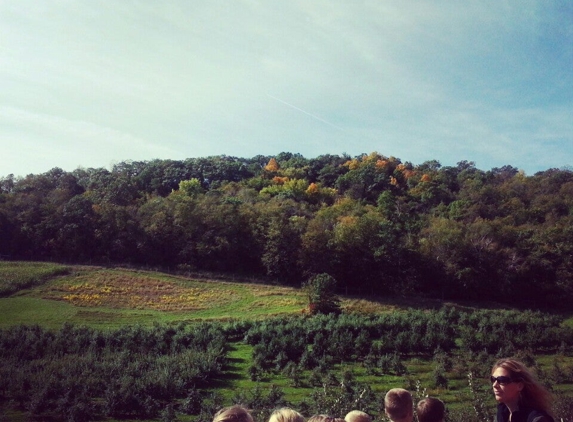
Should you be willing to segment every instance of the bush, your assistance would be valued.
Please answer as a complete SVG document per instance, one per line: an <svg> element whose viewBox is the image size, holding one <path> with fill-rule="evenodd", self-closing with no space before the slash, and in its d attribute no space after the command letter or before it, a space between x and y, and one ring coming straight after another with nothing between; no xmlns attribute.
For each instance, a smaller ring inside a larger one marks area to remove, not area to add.
<svg viewBox="0 0 573 422"><path fill-rule="evenodd" d="M173 404L169 404L161 411L160 416L160 421L163 422L174 422L178 420L178 419L175 412Z"/></svg>
<svg viewBox="0 0 573 422"><path fill-rule="evenodd" d="M434 387L437 388L447 388L448 386L448 381L446 377L446 372L443 366L441 365L437 365L433 371L432 374L432 382Z"/></svg>
<svg viewBox="0 0 573 422"><path fill-rule="evenodd" d="M203 399L200 393L197 389L193 387L189 391L187 396L183 402L181 406L181 411L186 414L191 415L198 415L201 410Z"/></svg>
<svg viewBox="0 0 573 422"><path fill-rule="evenodd" d="M335 291L337 282L333 277L326 273L322 273L310 278L307 282L303 284L303 288L307 294L309 302L309 310L311 314L327 314L332 313L336 314L340 313L340 305L338 297L335 295Z"/></svg>

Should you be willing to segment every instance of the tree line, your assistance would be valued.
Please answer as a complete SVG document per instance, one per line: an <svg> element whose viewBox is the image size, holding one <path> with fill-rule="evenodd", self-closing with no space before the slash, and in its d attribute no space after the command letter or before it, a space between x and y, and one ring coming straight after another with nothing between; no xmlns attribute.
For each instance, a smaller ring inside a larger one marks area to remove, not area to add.
<svg viewBox="0 0 573 422"><path fill-rule="evenodd" d="M482 171L471 162L461 161L455 166L443 166L436 160L416 165L374 152L353 157L346 155L324 155L314 158L286 152L273 156L239 157L219 156L181 160L159 160L117 163L111 170L100 168L79 168L69 173L57 167L43 174L16 177L10 175L0 179L0 258L19 260L48 260L71 263L124 264L144 265L188 271L208 271L249 275L295 286L315 274L328 273L337 280L338 291L350 294L412 294L446 298L509 300L516 304L560 306L570 302L573 292L573 172L569 169L551 169L528 176L511 165Z"/></svg>

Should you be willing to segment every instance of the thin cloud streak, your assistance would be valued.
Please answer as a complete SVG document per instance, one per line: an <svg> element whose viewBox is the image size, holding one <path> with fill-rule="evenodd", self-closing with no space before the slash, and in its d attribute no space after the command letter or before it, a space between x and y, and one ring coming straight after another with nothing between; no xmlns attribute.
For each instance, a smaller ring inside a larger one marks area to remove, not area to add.
<svg viewBox="0 0 573 422"><path fill-rule="evenodd" d="M309 112L291 104L285 101L271 95L267 93L267 96L275 100L307 115L321 122L331 126L337 129L343 131L347 132L346 131L345 129L326 120Z"/></svg>

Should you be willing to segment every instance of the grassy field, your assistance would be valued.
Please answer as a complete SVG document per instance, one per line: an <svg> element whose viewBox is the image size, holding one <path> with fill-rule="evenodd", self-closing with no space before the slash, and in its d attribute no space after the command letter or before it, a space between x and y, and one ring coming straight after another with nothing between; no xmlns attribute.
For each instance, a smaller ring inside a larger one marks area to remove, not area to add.
<svg viewBox="0 0 573 422"><path fill-rule="evenodd" d="M109 269L97 267L62 267L67 271L55 271L53 265L37 263L28 265L0 262L0 289L13 284L13 280L19 280L20 289L9 296L0 298L0 328L22 323L28 324L35 323L55 328L66 322L102 328L136 323L146 325L158 322L176 322L200 320L223 320L233 318L261 318L276 315L301 313L305 307L305 297L296 289L258 284L233 283L218 281L201 281L159 273L124 269ZM33 283L27 280L38 280Z"/></svg>
<svg viewBox="0 0 573 422"><path fill-rule="evenodd" d="M0 261L0 297L8 296L21 290L43 284L48 280L59 275L67 274L70 270L70 267L56 264L46 263L24 262L10 262Z"/></svg>
<svg viewBox="0 0 573 422"><path fill-rule="evenodd" d="M203 320L259 319L282 315L299 315L306 312L307 299L299 289L254 283L244 283L215 280L206 281L148 271L79 266L61 266L48 263L16 263L0 261L0 291L11 292L0 297L0 328L18 324L39 324L46 327L58 328L65 322L101 328L113 328L126 324L150 325L157 322L173 323ZM394 311L413 307L422 308L438 308L443 304L439 301L394 299L378 300L346 297L341 300L342 307L347 312L373 313Z"/></svg>
<svg viewBox="0 0 573 422"><path fill-rule="evenodd" d="M300 289L255 283L232 282L217 280L201 280L149 271L81 266L65 266L48 263L29 263L0 261L0 299L0 328L18 324L39 324L45 327L57 328L66 322L100 328L113 328L126 324L150 325L157 322L174 323L204 320L259 319L283 315L300 315L307 311L307 299ZM410 309L437 309L444 305L443 301L427 299L341 297L341 304L344 312L371 313L390 312ZM495 304L461 304L452 304L461 308L500 308ZM573 325L573 317L568 322Z"/></svg>

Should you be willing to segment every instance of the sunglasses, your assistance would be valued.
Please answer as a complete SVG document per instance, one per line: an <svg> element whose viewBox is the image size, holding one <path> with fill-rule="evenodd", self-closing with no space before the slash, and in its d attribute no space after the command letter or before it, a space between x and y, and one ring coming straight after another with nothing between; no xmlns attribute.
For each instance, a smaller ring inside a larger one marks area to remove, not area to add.
<svg viewBox="0 0 573 422"><path fill-rule="evenodd" d="M496 377L492 376L490 378L492 384L493 384L497 381L499 384L503 385L508 384L513 382L513 381L510 377L506 376L500 376Z"/></svg>

